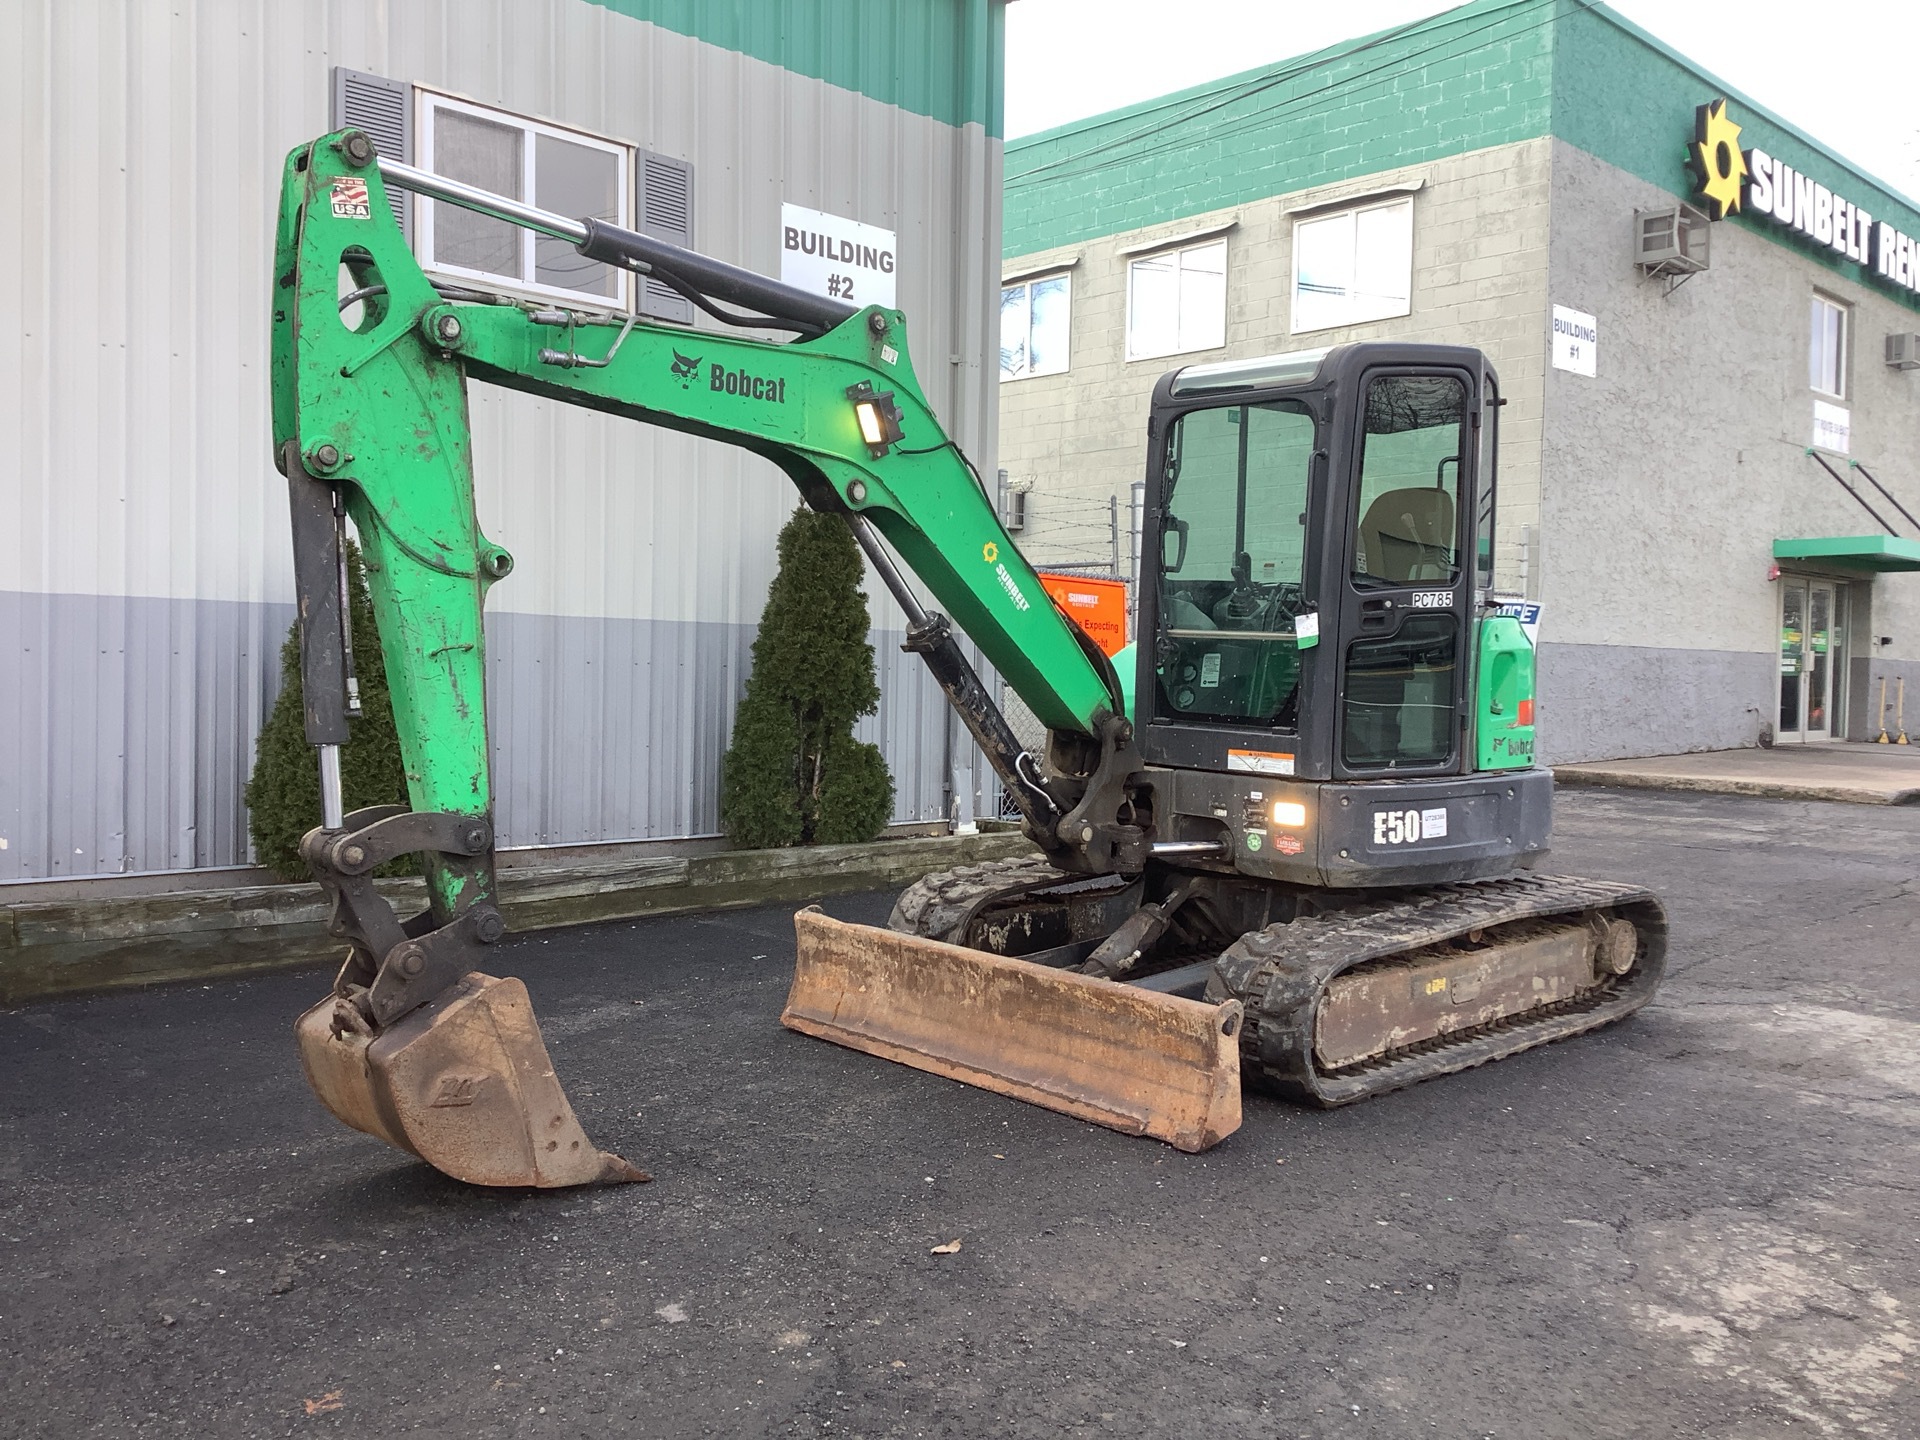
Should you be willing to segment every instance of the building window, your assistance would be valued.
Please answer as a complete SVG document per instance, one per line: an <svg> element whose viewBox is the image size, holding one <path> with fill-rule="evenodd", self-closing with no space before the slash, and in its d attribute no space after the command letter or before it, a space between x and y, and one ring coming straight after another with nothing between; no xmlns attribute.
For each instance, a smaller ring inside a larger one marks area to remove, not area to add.
<svg viewBox="0 0 1920 1440"><path fill-rule="evenodd" d="M1296 333L1410 314L1413 209L1411 197L1298 220L1294 226L1293 249L1294 272L1292 330Z"/></svg>
<svg viewBox="0 0 1920 1440"><path fill-rule="evenodd" d="M1000 377L1002 381L1063 372L1068 369L1071 299L1070 276L1058 275L1003 286L1001 310Z"/></svg>
<svg viewBox="0 0 1920 1440"><path fill-rule="evenodd" d="M633 225L630 186L634 157L632 146L421 90L417 140L421 168L573 218L593 217L626 227ZM419 201L417 248L423 266L443 274L497 283L556 298L585 300L602 309L629 309L628 272L582 257L572 244L451 205Z"/></svg>
<svg viewBox="0 0 1920 1440"><path fill-rule="evenodd" d="M1127 358L1144 359L1224 346L1227 242L1220 241L1139 257L1129 263Z"/></svg>
<svg viewBox="0 0 1920 1440"><path fill-rule="evenodd" d="M1810 361L1809 382L1813 390L1838 398L1844 398L1846 378L1847 312L1843 306L1823 296L1814 295L1811 302Z"/></svg>

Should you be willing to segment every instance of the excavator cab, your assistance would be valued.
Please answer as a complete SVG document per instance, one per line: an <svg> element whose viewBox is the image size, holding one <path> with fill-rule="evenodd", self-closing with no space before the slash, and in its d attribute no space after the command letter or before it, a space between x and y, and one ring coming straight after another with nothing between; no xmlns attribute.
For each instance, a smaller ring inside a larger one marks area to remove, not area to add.
<svg viewBox="0 0 1920 1440"><path fill-rule="evenodd" d="M1135 717L1142 762L1153 768L1156 815L1170 840L1223 842L1239 873L1289 885L1348 889L1486 879L1530 867L1548 848L1552 776L1532 766L1532 674L1515 674L1482 706L1477 663L1484 637L1518 630L1493 593L1494 509L1499 403L1498 379L1481 352L1454 347L1365 344L1172 371L1156 387L1150 420L1145 553L1155 564L1141 583ZM1499 732L1498 763L1482 766L1478 738ZM1375 836L1376 814L1397 816Z"/></svg>

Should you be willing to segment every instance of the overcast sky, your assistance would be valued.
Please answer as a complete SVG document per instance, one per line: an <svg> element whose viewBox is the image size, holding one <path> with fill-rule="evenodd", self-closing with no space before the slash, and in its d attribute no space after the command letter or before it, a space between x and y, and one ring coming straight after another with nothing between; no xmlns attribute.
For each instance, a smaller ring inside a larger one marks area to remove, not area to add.
<svg viewBox="0 0 1920 1440"><path fill-rule="evenodd" d="M1019 136L1286 58L1450 8L1443 0L1017 0L1007 11L1007 135ZM1920 199L1920 5L1913 0L1610 0L1612 8L1910 198Z"/></svg>

